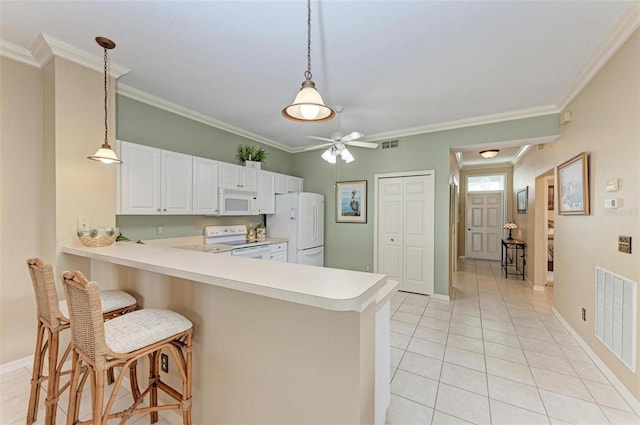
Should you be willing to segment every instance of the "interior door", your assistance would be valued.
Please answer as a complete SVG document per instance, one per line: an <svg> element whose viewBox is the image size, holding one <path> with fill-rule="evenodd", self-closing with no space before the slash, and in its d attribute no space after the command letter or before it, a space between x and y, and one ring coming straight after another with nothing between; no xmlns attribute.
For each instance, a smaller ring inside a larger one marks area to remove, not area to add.
<svg viewBox="0 0 640 425"><path fill-rule="evenodd" d="M493 260L500 260L500 243L502 231L503 215L503 192L484 192L486 193L467 194L467 207L466 222L467 226L466 247L466 258Z"/></svg>
<svg viewBox="0 0 640 425"><path fill-rule="evenodd" d="M420 175L415 176L384 178L379 180L378 189L378 207L376 212L379 216L378 221L378 271L399 282L401 290L424 294L433 294L434 286L434 248L433 244L434 234L434 175Z"/></svg>

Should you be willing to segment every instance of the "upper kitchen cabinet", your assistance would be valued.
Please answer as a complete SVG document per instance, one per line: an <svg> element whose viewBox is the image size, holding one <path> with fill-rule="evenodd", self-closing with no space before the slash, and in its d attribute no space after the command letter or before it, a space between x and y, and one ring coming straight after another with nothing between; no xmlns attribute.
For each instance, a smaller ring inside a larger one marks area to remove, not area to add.
<svg viewBox="0 0 640 425"><path fill-rule="evenodd" d="M193 214L213 215L218 214L218 161L197 157L193 157Z"/></svg>
<svg viewBox="0 0 640 425"><path fill-rule="evenodd" d="M287 176L288 192L289 193L299 193L303 191L303 179L301 178L291 176Z"/></svg>
<svg viewBox="0 0 640 425"><path fill-rule="evenodd" d="M146 146L119 141L120 153L123 163L120 167L119 201L120 201L120 214L192 214L192 156L158 149Z"/></svg>
<svg viewBox="0 0 640 425"><path fill-rule="evenodd" d="M302 192L303 186L303 179L296 177L280 174L274 173L274 188L275 194L297 193Z"/></svg>
<svg viewBox="0 0 640 425"><path fill-rule="evenodd" d="M277 176L275 173L264 171L259 171L258 178L258 210L259 214L271 214L275 213L275 180Z"/></svg>
<svg viewBox="0 0 640 425"><path fill-rule="evenodd" d="M245 167L227 163L219 163L219 184L220 188L231 189L256 192L258 185L258 170L249 167Z"/></svg>

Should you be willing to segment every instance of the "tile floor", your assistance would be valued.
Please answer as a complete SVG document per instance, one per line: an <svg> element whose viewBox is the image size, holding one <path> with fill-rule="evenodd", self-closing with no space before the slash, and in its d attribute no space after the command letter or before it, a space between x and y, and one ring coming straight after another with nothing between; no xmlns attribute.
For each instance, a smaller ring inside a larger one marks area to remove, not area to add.
<svg viewBox="0 0 640 425"><path fill-rule="evenodd" d="M553 314L552 288L547 288L547 292L535 292L518 278L503 279L498 262L463 260L459 271L454 273L454 289L451 303L419 295L400 292L394 295L391 304L391 402L387 418L388 424L584 424L640 424L639 418Z"/></svg>
<svg viewBox="0 0 640 425"><path fill-rule="evenodd" d="M391 401L387 419L388 424L553 424L640 424L640 420L596 366L552 313L552 287L544 293L535 292L518 278L503 279L497 262L465 260L461 262L460 271L454 273L454 289L451 302L440 301L429 297L398 292L391 301L391 338ZM24 424L29 395L30 367L0 374L0 424ZM173 412L161 412L159 425L179 424L182 420ZM57 424L65 424L68 398L64 394L59 404ZM124 403L131 399L125 385L117 398ZM132 424L148 423L147 414L133 418ZM36 423L44 423L44 410L41 406ZM88 416L88 406L83 406L81 416Z"/></svg>

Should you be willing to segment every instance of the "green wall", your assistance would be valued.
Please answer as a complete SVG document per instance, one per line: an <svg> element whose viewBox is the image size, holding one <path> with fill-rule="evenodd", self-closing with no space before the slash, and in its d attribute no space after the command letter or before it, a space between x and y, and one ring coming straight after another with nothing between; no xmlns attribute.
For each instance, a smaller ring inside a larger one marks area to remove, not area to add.
<svg viewBox="0 0 640 425"><path fill-rule="evenodd" d="M325 251L325 264L330 267L373 272L374 174L418 170L435 170L435 290L437 294L448 295L449 272L448 268L449 162L451 148L470 145L554 135L559 134L559 115L553 114L544 116L423 134L399 138L401 148L383 151L355 148L351 150L357 161L350 163L329 164L320 158L321 150L292 154L263 144L269 155L265 169L304 178L304 191L324 194L326 202ZM117 95L116 137L121 140L232 163L238 163L236 156L238 144L261 144L242 137L120 95ZM155 216L117 216L117 224L125 235L132 239L147 239L199 235L205 225L256 223L266 217ZM366 224L335 223L335 181L368 180L368 219ZM157 235L156 228L160 224L164 229L163 235Z"/></svg>
<svg viewBox="0 0 640 425"><path fill-rule="evenodd" d="M116 100L116 139L230 163L240 164L236 156L238 145L247 144L263 146L268 153L267 161L263 164L263 169L293 176L293 155L285 151L250 140L245 138L118 94ZM124 235L133 240L202 235L203 227L209 225L248 224L266 220L264 216L227 217L154 215L144 216L140 215L122 215L116 217L116 224ZM157 235L157 226L163 226L163 234Z"/></svg>
<svg viewBox="0 0 640 425"><path fill-rule="evenodd" d="M397 149L383 150L379 149L373 150L358 148L350 149L356 160L348 165L339 159L339 164L332 165L320 158L321 151L300 152L294 155L294 174L304 178L305 191L325 194L326 209L325 228L325 265L330 267L373 272L374 235L374 174L421 170L435 170L435 290L437 294L448 295L449 272L448 267L449 239L448 233L449 213L449 161L451 147L455 147L554 135L559 134L559 115L551 115L469 127L398 138L401 146ZM335 181L368 180L367 224L335 223Z"/></svg>

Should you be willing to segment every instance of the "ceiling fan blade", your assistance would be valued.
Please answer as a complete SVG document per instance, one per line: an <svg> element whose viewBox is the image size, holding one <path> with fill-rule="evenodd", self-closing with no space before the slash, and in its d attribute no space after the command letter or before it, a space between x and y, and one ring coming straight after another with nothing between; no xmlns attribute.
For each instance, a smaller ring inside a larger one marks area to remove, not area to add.
<svg viewBox="0 0 640 425"><path fill-rule="evenodd" d="M350 141L355 140L364 136L364 135L356 131L355 131L346 135L341 138L341 141L346 142Z"/></svg>
<svg viewBox="0 0 640 425"><path fill-rule="evenodd" d="M332 141L331 143L327 143L303 148L303 151L309 151L322 149L333 145L334 144Z"/></svg>
<svg viewBox="0 0 640 425"><path fill-rule="evenodd" d="M348 141L344 143L351 146L353 146L374 149L378 147L377 143L368 142L356 141Z"/></svg>
<svg viewBox="0 0 640 425"><path fill-rule="evenodd" d="M334 143L336 141L332 139L315 136L307 136L307 138L312 139L325 141Z"/></svg>

